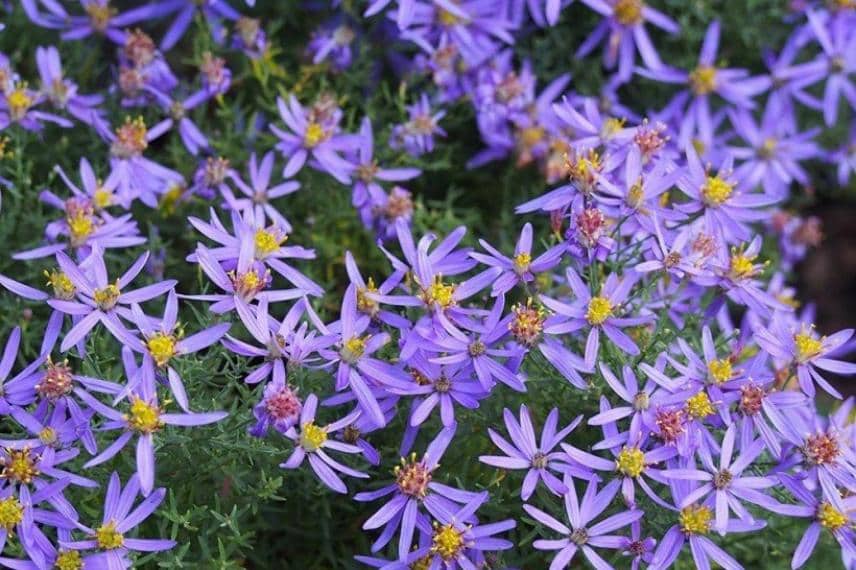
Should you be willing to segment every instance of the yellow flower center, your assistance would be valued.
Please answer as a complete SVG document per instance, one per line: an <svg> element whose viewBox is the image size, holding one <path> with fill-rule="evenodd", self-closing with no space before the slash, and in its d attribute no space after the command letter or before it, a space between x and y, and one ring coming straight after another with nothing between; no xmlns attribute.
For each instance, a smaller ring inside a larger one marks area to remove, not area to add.
<svg viewBox="0 0 856 570"><path fill-rule="evenodd" d="M410 563L409 570L429 570L431 563L431 555L419 559L414 562Z"/></svg>
<svg viewBox="0 0 856 570"><path fill-rule="evenodd" d="M822 339L814 338L809 331L804 331L794 335L794 340L797 353L796 357L799 362L805 362L820 354L823 349Z"/></svg>
<svg viewBox="0 0 856 570"><path fill-rule="evenodd" d="M711 361L708 365L708 370L710 378L717 384L721 384L730 380L733 374L732 365L730 359L724 358L726 359L718 359Z"/></svg>
<svg viewBox="0 0 856 570"><path fill-rule="evenodd" d="M701 194L704 202L709 206L720 206L729 199L733 192L734 185L724 180L718 176L708 176L704 185L701 190Z"/></svg>
<svg viewBox="0 0 856 570"><path fill-rule="evenodd" d="M829 503L823 502L819 507L817 513L817 520L823 527L828 529L833 532L846 525L848 521L848 517L843 513L839 511Z"/></svg>
<svg viewBox="0 0 856 570"><path fill-rule="evenodd" d="M281 233L273 229L258 229L255 234L255 249L257 258L261 259L280 249L282 243L287 240L287 235Z"/></svg>
<svg viewBox="0 0 856 570"><path fill-rule="evenodd" d="M22 118L32 105L33 101L24 88L19 88L12 91L7 96L7 106L8 104L10 114L13 120L18 120Z"/></svg>
<svg viewBox="0 0 856 570"><path fill-rule="evenodd" d="M115 284L110 284L103 288L94 290L93 299L99 308L105 311L112 309L116 304L120 295L120 291L117 280Z"/></svg>
<svg viewBox="0 0 856 570"><path fill-rule="evenodd" d="M327 138L327 134L321 125L315 122L310 122L306 128L304 136L304 145L309 148L313 148L322 142Z"/></svg>
<svg viewBox="0 0 856 570"><path fill-rule="evenodd" d="M702 391L697 394L689 398L686 403L686 412L692 417L698 419L706 417L713 414L715 410L706 392Z"/></svg>
<svg viewBox="0 0 856 570"><path fill-rule="evenodd" d="M106 2L103 6L94 2L87 5L85 8L94 29L102 32L106 29L113 14L114 10Z"/></svg>
<svg viewBox="0 0 856 570"><path fill-rule="evenodd" d="M534 147L535 145L543 140L545 135L545 131L542 127L534 126L522 129L520 133L520 140L523 147L528 148Z"/></svg>
<svg viewBox="0 0 856 570"><path fill-rule="evenodd" d="M707 534L710 529L713 516L711 509L705 506L697 505L691 505L682 509L680 515L680 522L681 530L687 534Z"/></svg>
<svg viewBox="0 0 856 570"><path fill-rule="evenodd" d="M429 305L436 305L442 308L447 308L455 303L454 294L456 288L456 284L445 284L442 280L442 276L437 275L434 279L433 283L423 293L423 301Z"/></svg>
<svg viewBox="0 0 856 570"><path fill-rule="evenodd" d="M455 528L451 523L435 528L432 543L431 551L438 555L443 559L448 561L454 559L463 547L464 544L463 533Z"/></svg>
<svg viewBox="0 0 856 570"><path fill-rule="evenodd" d="M308 422L303 424L300 436L300 445L306 452L312 452L322 447L328 438L326 428L315 425L314 422Z"/></svg>
<svg viewBox="0 0 856 570"><path fill-rule="evenodd" d="M58 440L58 438L56 430L50 427L46 427L39 432L38 437L41 443L45 445L54 445Z"/></svg>
<svg viewBox="0 0 856 570"><path fill-rule="evenodd" d="M638 208L642 204L644 197L644 190L641 181L631 186L628 192L627 199L628 205L634 208Z"/></svg>
<svg viewBox="0 0 856 570"><path fill-rule="evenodd" d="M375 294L379 292L373 280L373 278L369 277L365 288L359 288L357 291L357 308L362 312L370 315L374 315L378 312L379 308L378 302L370 298L367 294Z"/></svg>
<svg viewBox="0 0 856 570"><path fill-rule="evenodd" d="M116 530L116 523L112 520L96 529L95 537L98 547L103 550L112 550L122 547L124 543L124 536Z"/></svg>
<svg viewBox="0 0 856 570"><path fill-rule="evenodd" d="M716 89L716 80L717 72L715 68L711 66L706 66L702 65L693 70L689 76L689 81L692 91L697 95L707 95Z"/></svg>
<svg viewBox="0 0 856 570"><path fill-rule="evenodd" d="M543 330L543 325L546 318L546 313L542 307L534 306L531 298L528 298L526 305L519 303L512 308L513 317L508 326L512 335L517 341L525 346L533 346L539 340Z"/></svg>
<svg viewBox="0 0 856 570"><path fill-rule="evenodd" d="M521 273L527 272L532 261L530 253L523 252L514 257L513 261L515 270L516 272Z"/></svg>
<svg viewBox="0 0 856 570"><path fill-rule="evenodd" d="M603 324L613 313L613 306L607 298L599 296L595 296L589 301L586 313L586 319L591 325L595 326Z"/></svg>
<svg viewBox="0 0 856 570"><path fill-rule="evenodd" d="M39 471L35 463L35 459L28 448L21 450L7 450L8 458L3 461L3 469L0 473L0 477L12 481L27 484L31 483L34 477L38 475Z"/></svg>
<svg viewBox="0 0 856 570"><path fill-rule="evenodd" d="M22 521L24 514L24 509L22 505L15 496L11 496L4 499L0 499L0 526L6 529L7 533L11 533L16 525Z"/></svg>
<svg viewBox="0 0 856 570"><path fill-rule="evenodd" d="M611 117L605 121L602 128L602 138L608 139L617 134L620 130L624 128L627 119ZM638 0L625 0L628 2L633 2Z"/></svg>
<svg viewBox="0 0 856 570"><path fill-rule="evenodd" d="M73 245L78 246L85 242L88 237L93 233L95 226L95 222L94 218L84 211L78 211L73 214L65 218L69 229L70 240Z"/></svg>
<svg viewBox="0 0 856 570"><path fill-rule="evenodd" d="M52 287L55 297L59 299L69 300L75 297L76 289L70 278L63 272L58 269L49 272L45 270L44 274L48 280L47 285Z"/></svg>
<svg viewBox="0 0 856 570"><path fill-rule="evenodd" d="M135 398L131 405L129 413L124 416L125 421L127 422L128 428L134 431L145 434L152 433L160 429L163 425L160 419L160 409L155 405L150 404L139 398Z"/></svg>
<svg viewBox="0 0 856 570"><path fill-rule="evenodd" d="M249 271L239 274L233 272L229 275L231 276L235 293L245 300L251 300L261 291L267 286L269 273L267 269L261 276L256 269L250 269Z"/></svg>
<svg viewBox="0 0 856 570"><path fill-rule="evenodd" d="M83 570L83 561L79 551L71 550L59 553L55 562L55 568L58 570Z"/></svg>
<svg viewBox="0 0 856 570"><path fill-rule="evenodd" d="M161 332L160 331L147 340L147 347L151 356L159 367L166 365L171 358L176 355L176 346L177 340L175 336Z"/></svg>
<svg viewBox="0 0 856 570"><path fill-rule="evenodd" d="M428 494L428 486L432 479L432 473L423 462L416 460L415 454L412 454L410 463L402 457L401 464L395 467L393 471L396 479L396 483L402 493L415 498L422 499Z"/></svg>
<svg viewBox="0 0 856 570"><path fill-rule="evenodd" d="M343 360L350 363L356 362L364 353L366 344L371 335L367 335L363 337L354 336L345 341L341 350L340 355Z"/></svg>
<svg viewBox="0 0 856 570"><path fill-rule="evenodd" d="M627 26L639 23L642 19L643 2L639 0L618 0L614 7L614 16L619 23Z"/></svg>
<svg viewBox="0 0 856 570"><path fill-rule="evenodd" d="M125 123L116 129L116 138L113 143L111 149L112 153L121 158L128 158L139 155L148 147L147 133L147 128L143 118L139 117L132 119L126 116Z"/></svg>
<svg viewBox="0 0 856 570"><path fill-rule="evenodd" d="M639 449L635 447L624 447L620 452L616 460L616 469L623 474L630 477L638 477L643 471L645 467L645 462L644 453Z"/></svg>
<svg viewBox="0 0 856 570"><path fill-rule="evenodd" d="M775 138L770 137L765 139L758 151L759 157L766 159L772 158L775 154L778 143Z"/></svg>

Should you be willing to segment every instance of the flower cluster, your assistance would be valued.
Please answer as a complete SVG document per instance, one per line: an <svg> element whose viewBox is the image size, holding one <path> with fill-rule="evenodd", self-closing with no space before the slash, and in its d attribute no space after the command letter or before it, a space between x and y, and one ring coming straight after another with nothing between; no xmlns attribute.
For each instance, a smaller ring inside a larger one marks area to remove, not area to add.
<svg viewBox="0 0 856 570"><path fill-rule="evenodd" d="M345 9L314 32L306 50L308 60L338 76L352 65L364 39L376 34L406 48L393 69L423 86L418 99L401 104L399 123L386 126L358 114L328 89L306 98L302 83L275 92L253 127L246 156L220 156L219 133L204 121L235 92L229 57L245 57L260 78L279 73L262 24L223 1L148 1L120 14L107 0L83 0L73 9L48 0L22 0L26 18L69 42L100 34L113 43L115 78L105 92L86 96L64 74L57 47L39 48L35 55L41 86L32 90L0 53L0 133L37 134L53 129L85 129L103 153L79 160L79 182L56 165L64 190L41 190L39 201L59 212L37 245L10 255L21 264L46 263L46 289L0 274L0 286L46 313L36 359L26 360L20 327L10 333L0 363L0 412L15 429L0 445L0 567L46 569L131 568L137 552L167 551L175 541L131 536L167 495L156 472L157 442L163 431L214 424L228 414L201 410L183 363L205 358L240 361L255 403L241 402L251 438L266 438L280 447L282 470L306 469L330 490L344 495L366 478L380 480L352 497L359 503L380 503L361 525L375 540L359 563L384 570L494 568L504 551L533 550L557 570L582 557L599 570L626 556L634 568L669 569L684 552L700 567L743 568L716 536L762 532L771 516L808 520L804 537L794 548L792 567L806 563L824 532L838 542L845 568L856 568L856 423L833 377L855 375L853 329L822 336L788 285L793 267L819 239L817 224L786 211L797 190L811 183L807 161L835 161L843 185L855 170L852 145L828 152L819 142L821 130L855 107L856 17L851 3L805 7L781 53L769 57L767 74L719 66L720 23L710 22L695 68L681 71L662 62L649 29L678 34L676 21L639 0L582 0L601 20L575 52L580 59L604 44L603 63L613 74L597 98L574 92L570 74L560 74L538 92L533 62L515 56L514 41L533 27L556 26L566 3L556 0L375 0L355 14ZM468 161L470 169L508 158L519 168L534 166L546 191L515 207L528 218L510 240L470 239L465 225L440 235L420 224L414 194L396 183L423 179L423 161L454 134L441 126L454 104L469 103L483 149ZM341 251L346 278L337 297L310 264L317 252L289 240L305 220L287 219L284 197L337 191L348 187L355 214L377 240L376 263L368 276L357 249ZM135 250L155 237L154 218L174 215L189 204L202 204L202 214L185 216L196 246L169 254L196 269L196 286L163 277L159 252ZM621 104L619 92L630 81L679 85L670 103L645 112ZM486 434L478 484L468 485L445 459L456 441ZM173 72L169 58L195 21L206 24L205 48L190 77ZM492 520L490 486L519 484L519 518ZM104 486L103 519L92 524L65 494ZM84 375L84 363L114 355L123 364L122 380ZM548 383L567 398L547 407L505 407L511 397L524 402ZM123 484L117 472L97 482L89 470L126 454L135 466ZM371 434L400 425L399 448L391 458ZM193 333L181 323L179 305L192 303L206 318ZM504 409L481 434L461 428L497 406ZM143 29L159 21L166 26L159 43ZM520 545L510 539L523 526L535 528ZM829 416L819 401L842 400ZM817 119L817 127L803 128L805 114Z"/></svg>

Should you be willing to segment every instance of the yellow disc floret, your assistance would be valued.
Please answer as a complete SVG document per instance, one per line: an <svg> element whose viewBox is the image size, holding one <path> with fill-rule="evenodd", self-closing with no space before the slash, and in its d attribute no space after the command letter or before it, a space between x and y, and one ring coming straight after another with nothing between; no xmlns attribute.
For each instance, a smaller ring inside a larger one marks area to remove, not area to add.
<svg viewBox="0 0 856 570"><path fill-rule="evenodd" d="M68 551L60 552L57 556L55 563L55 568L58 570L83 570L83 561L80 552L75 550L70 550Z"/></svg>
<svg viewBox="0 0 856 570"><path fill-rule="evenodd" d="M267 229L262 228L257 230L255 234L255 247L256 257L260 259L267 257L270 254L279 250L283 242L287 241L287 235L276 230L275 228Z"/></svg>
<svg viewBox="0 0 856 570"><path fill-rule="evenodd" d="M309 148L313 148L322 142L327 138L327 134L322 126L316 122L312 122L307 125L304 136L304 145Z"/></svg>
<svg viewBox="0 0 856 570"><path fill-rule="evenodd" d="M708 370L710 378L717 384L721 384L730 380L733 374L732 365L730 359L727 358L723 359L716 359L711 361L708 365Z"/></svg>
<svg viewBox="0 0 856 570"><path fill-rule="evenodd" d="M178 341L175 336L171 334L167 334L163 332L158 332L147 340L146 345L151 356L159 367L165 366L173 356L177 354L176 346Z"/></svg>
<svg viewBox="0 0 856 570"><path fill-rule="evenodd" d="M730 198L734 189L734 184L731 183L718 176L708 176L701 190L702 200L709 206L720 206Z"/></svg>
<svg viewBox="0 0 856 570"><path fill-rule="evenodd" d="M7 457L2 460L3 468L0 477L11 481L25 484L29 484L39 473L36 463L37 458L32 455L29 449L25 448L20 450L7 449Z"/></svg>
<svg viewBox="0 0 856 570"><path fill-rule="evenodd" d="M611 303L607 298L600 296L595 296L589 301L585 317L589 324L595 326L603 324L608 318L612 316L613 311L613 307Z"/></svg>
<svg viewBox="0 0 856 570"><path fill-rule="evenodd" d="M680 526L682 531L687 534L706 534L709 532L713 515L711 509L705 506L695 505L691 505L682 509L680 513Z"/></svg>
<svg viewBox="0 0 856 570"><path fill-rule="evenodd" d="M529 270L530 265L532 260L531 255L527 252L521 252L515 256L513 262L515 271L520 274L524 273Z"/></svg>
<svg viewBox="0 0 856 570"><path fill-rule="evenodd" d="M95 532L95 537L98 547L103 550L112 550L122 547L124 543L124 536L116 530L116 522L111 520L107 523L99 527Z"/></svg>
<svg viewBox="0 0 856 570"><path fill-rule="evenodd" d="M818 355L823 351L823 344L822 340L812 336L810 328L806 328L794 335L794 340L796 352L796 357L798 362L805 362Z"/></svg>
<svg viewBox="0 0 856 570"><path fill-rule="evenodd" d="M689 81L692 91L697 95L706 95L714 91L716 87L717 70L712 66L700 65L689 74Z"/></svg>
<svg viewBox="0 0 856 570"><path fill-rule="evenodd" d="M640 0L618 0L613 8L615 19L621 24L627 26L633 25L639 23L642 19L643 2Z"/></svg>
<svg viewBox="0 0 856 570"><path fill-rule="evenodd" d="M429 286L423 292L422 298L425 303L430 306L436 305L444 309L452 306L455 302L454 296L456 285L443 283L442 276L437 275Z"/></svg>
<svg viewBox="0 0 856 570"><path fill-rule="evenodd" d="M446 561L454 559L464 546L463 532L458 530L451 524L446 524L435 528L433 537L431 550L436 554Z"/></svg>
<svg viewBox="0 0 856 570"><path fill-rule="evenodd" d="M363 336L365 337L354 336L344 342L340 352L340 356L345 362L352 363L356 362L365 353L366 344L370 337L369 335Z"/></svg>
<svg viewBox="0 0 856 570"><path fill-rule="evenodd" d="M818 521L823 527L828 529L833 532L846 525L848 521L847 515L839 511L828 502L822 502L818 508L816 516Z"/></svg>
<svg viewBox="0 0 856 570"><path fill-rule="evenodd" d="M76 288L70 278L65 273L58 269L49 272L45 270L44 275L48 278L47 285L53 288L54 296L59 299L68 300L74 298L76 292Z"/></svg>
<svg viewBox="0 0 856 570"><path fill-rule="evenodd" d="M0 527L5 528L7 533L11 533L16 525L18 525L23 520L24 512L23 506L15 496L11 496L4 499L0 499Z"/></svg>
<svg viewBox="0 0 856 570"><path fill-rule="evenodd" d="M623 474L630 477L638 477L643 471L645 467L645 460L644 453L639 449L635 447L624 447L619 453L616 462L616 469Z"/></svg>
<svg viewBox="0 0 856 570"><path fill-rule="evenodd" d="M692 417L696 419L700 419L713 414L715 410L707 393L702 391L697 394L689 398L686 403L686 412Z"/></svg>
<svg viewBox="0 0 856 570"><path fill-rule="evenodd" d="M135 398L131 405L129 413L124 415L124 418L127 423L129 429L144 434L152 433L158 430L164 425L160 418L161 411L158 406L146 402L140 398Z"/></svg>
<svg viewBox="0 0 856 570"><path fill-rule="evenodd" d="M300 445L305 451L310 452L316 451L323 446L327 439L327 433L326 428L315 425L314 422L307 422L302 425L300 437Z"/></svg>
<svg viewBox="0 0 856 570"><path fill-rule="evenodd" d="M32 106L33 100L25 88L16 88L7 95L7 103L10 115L13 121L22 119L30 108Z"/></svg>

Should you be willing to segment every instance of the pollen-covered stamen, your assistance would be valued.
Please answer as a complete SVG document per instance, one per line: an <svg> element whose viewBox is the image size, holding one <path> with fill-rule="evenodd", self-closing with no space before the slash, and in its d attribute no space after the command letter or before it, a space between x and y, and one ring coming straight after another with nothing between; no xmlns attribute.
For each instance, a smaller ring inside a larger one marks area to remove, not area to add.
<svg viewBox="0 0 856 570"><path fill-rule="evenodd" d="M202 61L200 65L200 72L204 77L208 85L216 89L222 88L227 80L226 70L227 71L225 59L219 57L215 57L211 52L205 52L202 57Z"/></svg>
<svg viewBox="0 0 856 570"><path fill-rule="evenodd" d="M373 317L380 311L380 304L369 296L379 292L373 280L370 276L366 282L366 286L358 288L356 293L358 310Z"/></svg>
<svg viewBox="0 0 856 570"><path fill-rule="evenodd" d="M544 323L546 319L546 312L539 306L534 306L532 298L529 298L526 304L519 303L512 308L513 317L509 324L509 331L518 343L527 347L532 347L540 340L543 330Z"/></svg>
<svg viewBox="0 0 856 570"><path fill-rule="evenodd" d="M137 67L145 67L154 60L156 52L156 45L152 38L147 34L139 29L136 29L127 33L124 49L125 56Z"/></svg>
<svg viewBox="0 0 856 570"><path fill-rule="evenodd" d="M311 149L317 146L327 139L331 134L322 127L319 123L311 122L306 127L304 135L304 146Z"/></svg>
<svg viewBox="0 0 856 570"><path fill-rule="evenodd" d="M477 357L482 355L486 353L487 348L484 342L480 340L476 340L468 345L468 351L469 355L473 357Z"/></svg>
<svg viewBox="0 0 856 570"><path fill-rule="evenodd" d="M371 338L369 334L362 337L354 336L346 340L343 344L339 352L341 359L345 362L352 364L357 362L363 355L365 351L367 342Z"/></svg>
<svg viewBox="0 0 856 570"><path fill-rule="evenodd" d="M822 502L819 506L816 515L817 520L820 524L822 526L832 532L834 532L845 526L848 522L848 516L838 510L831 504L827 502Z"/></svg>
<svg viewBox="0 0 856 570"><path fill-rule="evenodd" d="M48 280L47 285L51 287L55 298L63 300L69 300L73 299L76 293L76 288L71 280L65 273L58 269L48 271L44 271L44 275Z"/></svg>
<svg viewBox="0 0 856 570"><path fill-rule="evenodd" d="M57 555L55 562L55 566L56 570L83 570L84 564L82 557L79 551L73 550L69 550L67 551L60 551Z"/></svg>
<svg viewBox="0 0 856 570"><path fill-rule="evenodd" d="M710 531L713 514L710 508L702 505L691 505L682 509L679 516L681 530L686 534L706 534Z"/></svg>
<svg viewBox="0 0 856 570"><path fill-rule="evenodd" d="M513 261L514 271L519 274L523 274L528 271L532 261L531 254L528 252L521 252L514 257Z"/></svg>
<svg viewBox="0 0 856 570"><path fill-rule="evenodd" d="M627 549L634 557L638 557L644 555L647 551L644 542L640 540L636 540L629 543Z"/></svg>
<svg viewBox="0 0 856 570"><path fill-rule="evenodd" d="M433 307L434 306L445 309L455 304L456 302L454 295L457 285L453 283L449 284L444 283L441 275L436 275L430 285L422 291L422 299L426 305Z"/></svg>
<svg viewBox="0 0 856 570"><path fill-rule="evenodd" d="M601 210L597 208L587 208L578 214L576 218L577 230L577 237L583 246L591 248L596 245L603 234L606 227L606 218Z"/></svg>
<svg viewBox="0 0 856 570"><path fill-rule="evenodd" d="M275 226L258 229L255 233L254 239L255 247L255 255L257 259L263 259L275 252L279 251L283 243L288 239L288 235Z"/></svg>
<svg viewBox="0 0 856 570"><path fill-rule="evenodd" d="M299 439L300 446L307 452L313 452L321 448L328 438L326 428L318 426L313 422L306 422L301 427L301 433Z"/></svg>
<svg viewBox="0 0 856 570"><path fill-rule="evenodd" d="M725 358L723 359L715 359L708 363L708 372L710 380L717 384L721 384L730 380L733 375L732 365L730 359Z"/></svg>
<svg viewBox="0 0 856 570"><path fill-rule="evenodd" d="M647 410L650 406L650 395L644 391L640 391L634 396L633 400L632 405L635 411L642 411Z"/></svg>
<svg viewBox="0 0 856 570"><path fill-rule="evenodd" d="M755 415L762 409L763 401L766 394L763 388L754 384L748 384L741 387L741 395L739 403L739 407L742 412L747 415Z"/></svg>
<svg viewBox="0 0 856 570"><path fill-rule="evenodd" d="M98 2L91 2L85 5L85 11L89 17L92 27L97 31L103 33L107 28L112 17L116 14L116 10L110 6L107 0L103 4Z"/></svg>
<svg viewBox="0 0 856 570"><path fill-rule="evenodd" d="M645 459L644 454L638 447L629 447L625 446L620 451L616 459L616 470L626 476L633 477L637 477L645 470Z"/></svg>
<svg viewBox="0 0 856 570"><path fill-rule="evenodd" d="M728 469L723 469L716 473L713 478L713 482L714 488L721 490L727 488L733 480L733 475Z"/></svg>
<svg viewBox="0 0 856 570"><path fill-rule="evenodd" d="M435 390L440 393L448 393L451 389L452 383L450 379L443 373L441 373L440 377L435 380L434 385Z"/></svg>
<svg viewBox="0 0 856 570"><path fill-rule="evenodd" d="M98 184L92 196L93 206L98 210L102 210L113 204L113 193L109 190L104 188L99 179Z"/></svg>
<svg viewBox="0 0 856 570"><path fill-rule="evenodd" d="M93 299L98 308L104 311L108 311L114 308L117 303L121 293L118 284L118 278L115 283L109 284L102 288L94 290Z"/></svg>
<svg viewBox="0 0 856 570"><path fill-rule="evenodd" d="M381 213L386 219L392 222L398 218L409 216L413 210L413 204L411 194L399 186L394 186Z"/></svg>
<svg viewBox="0 0 856 570"><path fill-rule="evenodd" d="M508 103L521 96L525 91L526 87L520 80L517 74L512 71L504 76L502 80L497 85L495 89L495 96L497 100L504 103Z"/></svg>
<svg viewBox="0 0 856 570"><path fill-rule="evenodd" d="M24 508L16 496L10 496L4 499L0 499L0 527L4 528L8 534L13 533L15 527L22 522L24 514Z"/></svg>
<svg viewBox="0 0 856 570"><path fill-rule="evenodd" d="M644 3L640 0L618 0L613 9L615 18L621 25L630 26L637 24L643 20L643 9Z"/></svg>
<svg viewBox="0 0 856 570"><path fill-rule="evenodd" d="M681 263L682 259L682 255L676 251L672 251L667 254L664 258L663 263L665 268L672 268L677 266Z"/></svg>
<svg viewBox="0 0 856 570"><path fill-rule="evenodd" d="M685 432L684 419L684 412L678 408L674 410L659 410L656 415L655 422L659 429L659 436L665 443L674 443Z"/></svg>
<svg viewBox="0 0 856 570"><path fill-rule="evenodd" d="M643 205L645 196L643 184L641 178L629 188L626 198L627 205L635 209L639 209Z"/></svg>
<svg viewBox="0 0 856 570"><path fill-rule="evenodd" d="M644 118L642 126L638 127L633 138L634 142L641 152L643 160L647 160L660 150L666 143L670 137L662 135L667 129L665 124L661 122L657 122L651 128L648 124L648 120Z"/></svg>
<svg viewBox="0 0 856 570"><path fill-rule="evenodd" d="M140 117L133 119L126 117L124 124L116 129L115 138L111 146L111 152L115 157L126 159L141 155L148 146L148 141L147 137L148 133L144 119Z"/></svg>
<svg viewBox="0 0 856 570"><path fill-rule="evenodd" d="M440 556L444 561L448 561L456 559L465 546L464 536L464 532L456 528L452 523L440 526L435 526L432 542L431 551Z"/></svg>
<svg viewBox="0 0 856 570"><path fill-rule="evenodd" d="M71 198L65 201L65 219L68 230L70 244L74 247L79 247L84 244L93 233L97 227L99 221L95 218L93 205L88 199L76 198Z"/></svg>
<svg viewBox="0 0 856 570"><path fill-rule="evenodd" d="M124 544L124 535L116 530L117 525L114 520L111 520L99 527L95 532L95 538L98 548L102 550L113 550L122 547Z"/></svg>
<svg viewBox="0 0 856 570"><path fill-rule="evenodd" d="M230 169L230 163L228 159L221 157L209 157L206 161L203 173L203 183L209 187L215 187L225 182Z"/></svg>
<svg viewBox="0 0 856 570"><path fill-rule="evenodd" d="M717 71L715 67L704 65L700 65L689 74L689 83L692 90L695 95L700 96L706 95L714 91L717 86Z"/></svg>
<svg viewBox="0 0 856 570"><path fill-rule="evenodd" d="M251 301L259 293L267 287L271 280L270 272L265 268L254 267L243 273L239 273L234 271L229 274L232 281L235 294L247 301Z"/></svg>
<svg viewBox="0 0 856 570"><path fill-rule="evenodd" d="M400 464L393 469L396 483L401 493L421 500L425 498L429 491L429 485L432 479L432 472L423 461L417 461L415 454L411 454L409 461L404 458L401 458Z"/></svg>
<svg viewBox="0 0 856 570"><path fill-rule="evenodd" d="M158 367L164 367L169 361L172 358L178 354L177 347L178 338L173 334L160 331L147 339L146 345L150 355Z"/></svg>
<svg viewBox="0 0 856 570"><path fill-rule="evenodd" d="M431 135L437 127L436 121L432 115L428 114L417 114L405 124L405 130L409 133L415 135Z"/></svg>
<svg viewBox="0 0 856 570"><path fill-rule="evenodd" d="M734 190L734 184L726 180L719 176L707 176L706 180L701 189L701 195L702 199L708 206L715 207L722 205L731 197Z"/></svg>
<svg viewBox="0 0 856 570"><path fill-rule="evenodd" d="M590 193L594 190L598 176L603 168L601 157L594 149L580 152L572 149L567 158L567 167L570 180L576 184L583 193Z"/></svg>
<svg viewBox="0 0 856 570"><path fill-rule="evenodd" d="M49 426L47 426L41 430L38 434L38 438L40 442L44 445L49 446L54 446L59 442L58 435L55 429Z"/></svg>
<svg viewBox="0 0 856 570"><path fill-rule="evenodd" d="M11 121L22 120L31 107L34 101L25 87L18 87L7 94L6 101Z"/></svg>
<svg viewBox="0 0 856 570"><path fill-rule="evenodd" d="M30 484L34 477L38 476L40 472L37 466L38 456L34 456L28 448L19 450L11 449L7 449L5 455L0 458L0 464L3 468L0 472L0 478L13 482L25 484Z"/></svg>
<svg viewBox="0 0 856 570"><path fill-rule="evenodd" d="M409 372L414 381L417 385L424 386L432 384L432 380L416 368L410 368Z"/></svg>
<svg viewBox="0 0 856 570"><path fill-rule="evenodd" d="M623 129L624 129L626 122L626 118L619 118L611 117L606 120L603 123L600 134L602 139L607 140L611 139ZM632 2L634 0L627 0Z"/></svg>
<svg viewBox="0 0 856 570"><path fill-rule="evenodd" d="M812 333L813 325L810 327L803 327L800 332L794 335L794 343L796 351L796 359L798 363L804 363L821 354L823 350L823 338L816 338Z"/></svg>
<svg viewBox="0 0 856 570"><path fill-rule="evenodd" d="M686 406L686 411L689 416L694 419L701 419L709 416L715 413L715 409L707 393L702 391L687 399Z"/></svg>
<svg viewBox="0 0 856 570"><path fill-rule="evenodd" d="M68 359L58 363L54 363L48 356L45 372L43 377L33 388L40 397L49 401L54 402L60 398L70 393L73 388L73 373L68 363Z"/></svg>
<svg viewBox="0 0 856 570"><path fill-rule="evenodd" d="M836 434L831 432L822 432L808 436L805 444L803 448L803 454L809 462L815 465L828 465L836 463L841 451L840 443Z"/></svg>
<svg viewBox="0 0 856 570"><path fill-rule="evenodd" d="M128 429L143 434L148 434L153 433L161 429L164 425L160 418L161 412L160 408L155 404L151 404L138 397L134 397L130 407L129 413L123 415L123 418L127 424Z"/></svg>
<svg viewBox="0 0 856 570"><path fill-rule="evenodd" d="M379 170L378 164L376 160L372 160L370 163L359 165L356 170L356 177L363 182L368 183L373 181Z"/></svg>
<svg viewBox="0 0 856 570"><path fill-rule="evenodd" d="M531 460L531 464L532 468L537 469L546 469L548 462L548 456L544 453L538 450L533 456Z"/></svg>
<svg viewBox="0 0 856 570"><path fill-rule="evenodd" d="M292 388L284 385L277 390L266 395L264 402L265 409L270 417L277 422L285 422L293 420L297 420L302 409L302 403Z"/></svg>
<svg viewBox="0 0 856 570"><path fill-rule="evenodd" d="M730 276L734 279L745 279L750 278L760 273L767 264L756 265L754 262L757 256L748 256L742 251L736 248L732 248L732 254L730 258L730 266L729 270Z"/></svg>
<svg viewBox="0 0 856 570"><path fill-rule="evenodd" d="M587 543L589 539L589 531L585 528L579 528L573 530L568 537L571 542L579 546L581 546Z"/></svg>
<svg viewBox="0 0 856 570"><path fill-rule="evenodd" d="M613 307L610 301L606 297L596 296L590 299L586 312L585 317L589 324L593 326L597 326L602 324L613 315Z"/></svg>

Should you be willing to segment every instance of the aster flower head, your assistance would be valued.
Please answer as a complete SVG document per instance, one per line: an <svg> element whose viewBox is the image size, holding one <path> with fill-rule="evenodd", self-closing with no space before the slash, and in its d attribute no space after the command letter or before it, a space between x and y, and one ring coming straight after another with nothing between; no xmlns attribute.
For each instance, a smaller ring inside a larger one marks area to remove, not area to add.
<svg viewBox="0 0 856 570"><path fill-rule="evenodd" d="M306 399L300 412L299 424L286 431L285 436L294 442L295 447L290 456L280 467L287 469L294 469L300 466L307 458L314 473L328 488L340 493L346 493L347 489L337 472L354 477L367 479L368 475L342 464L327 454L328 450L351 454L358 454L362 451L359 447L329 438L331 434L343 429L353 422L360 412L355 411L337 421L327 425L321 426L316 423L316 415L318 403L317 396L310 394Z"/></svg>
<svg viewBox="0 0 856 570"><path fill-rule="evenodd" d="M45 96L36 91L31 89L24 83L16 83L9 89L0 92L0 130L4 130L12 125L17 125L28 131L41 131L44 127L44 122L50 122L62 127L68 128L72 126L71 122L59 116L37 109L38 105L46 101Z"/></svg>
<svg viewBox="0 0 856 570"><path fill-rule="evenodd" d="M434 112L427 94L423 93L418 102L408 106L409 120L405 123L394 126L390 138L390 146L394 149L403 149L412 156L420 156L433 151L435 142L434 136L446 137L446 133L437 123L447 114L442 110Z"/></svg>
<svg viewBox="0 0 856 570"><path fill-rule="evenodd" d="M591 474L588 469L577 464L569 465L562 453L553 450L576 428L583 416L579 416L570 424L557 432L559 412L556 408L552 409L546 419L539 442L536 438L534 427L527 407L522 404L519 414L519 423L508 409L503 410L504 422L515 446L492 429L488 430L491 440L506 456L480 456L479 461L501 469L526 469L527 471L521 490L521 498L525 501L531 497L539 480L554 494L561 496L568 492L567 486L553 473L569 473L581 478L590 478Z"/></svg>

